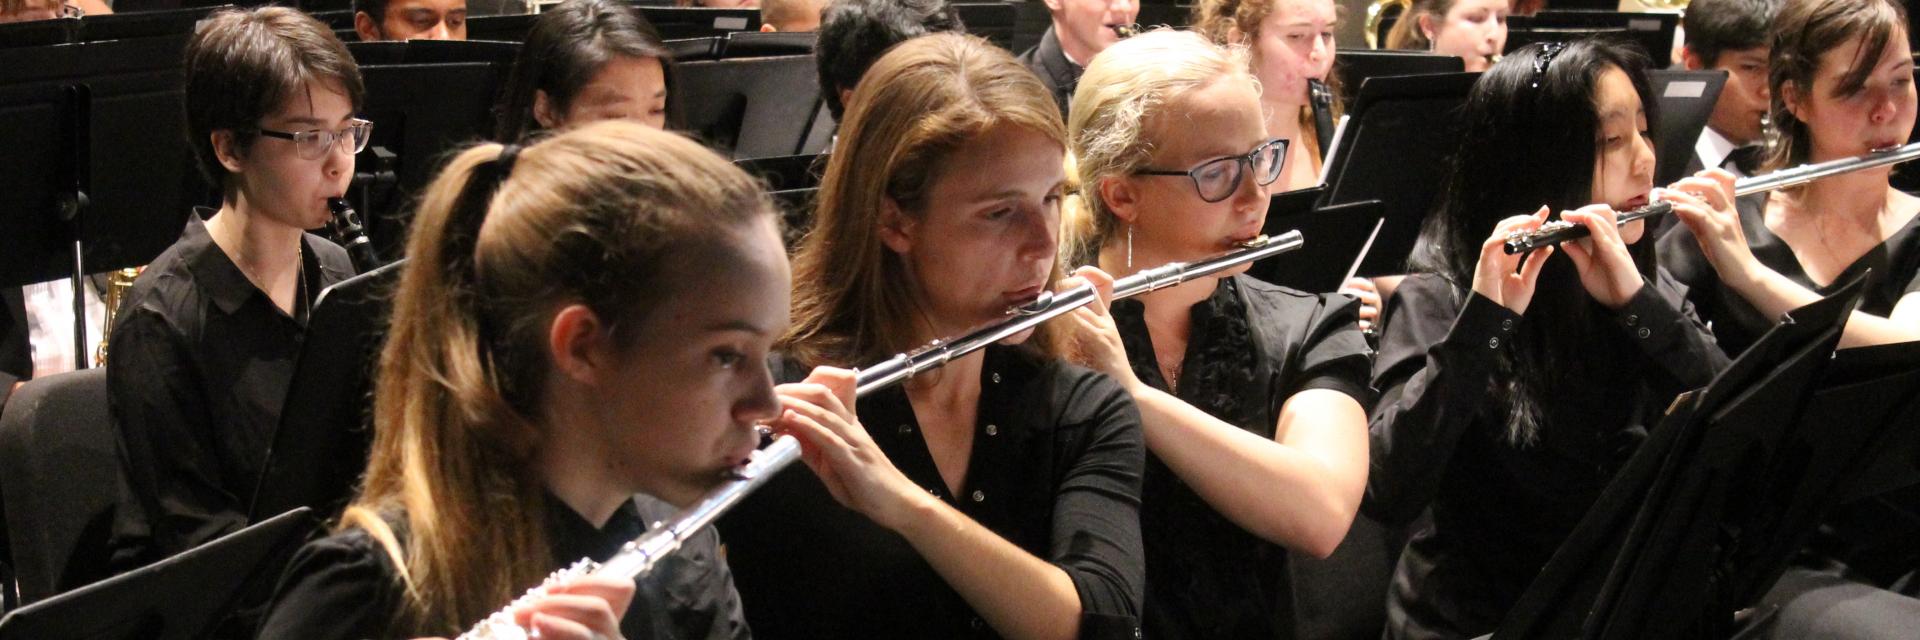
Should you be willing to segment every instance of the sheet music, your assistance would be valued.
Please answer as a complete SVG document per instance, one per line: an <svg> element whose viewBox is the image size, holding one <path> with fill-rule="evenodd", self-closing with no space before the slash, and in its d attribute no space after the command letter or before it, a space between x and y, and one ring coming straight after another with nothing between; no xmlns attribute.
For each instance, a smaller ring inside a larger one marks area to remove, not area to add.
<svg viewBox="0 0 1920 640"><path fill-rule="evenodd" d="M1337 125L1333 136L1328 146L1327 157L1323 158L1322 169L1318 179L1318 184L1326 185L1331 169L1334 165L1335 155L1340 148L1340 143L1348 125L1350 115L1342 115Z"/></svg>
<svg viewBox="0 0 1920 640"><path fill-rule="evenodd" d="M1341 281L1342 284L1354 278L1370 251L1380 231L1383 227L1386 219L1383 215L1377 222L1368 238Z"/></svg>

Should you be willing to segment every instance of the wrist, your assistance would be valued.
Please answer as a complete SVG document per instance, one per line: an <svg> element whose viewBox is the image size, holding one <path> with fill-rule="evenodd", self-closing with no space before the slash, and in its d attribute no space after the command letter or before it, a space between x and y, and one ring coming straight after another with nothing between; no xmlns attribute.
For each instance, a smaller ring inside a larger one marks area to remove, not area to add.
<svg viewBox="0 0 1920 640"><path fill-rule="evenodd" d="M922 535L931 527L938 526L943 505L940 499L929 493L918 489L916 484L915 488L900 501L892 511L891 521L881 523L884 527L897 533L911 541Z"/></svg>

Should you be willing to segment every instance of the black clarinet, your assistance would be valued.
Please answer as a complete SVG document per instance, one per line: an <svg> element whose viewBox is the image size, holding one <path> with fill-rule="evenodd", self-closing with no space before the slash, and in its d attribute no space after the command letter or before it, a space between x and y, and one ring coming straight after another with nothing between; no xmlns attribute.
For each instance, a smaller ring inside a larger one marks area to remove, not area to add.
<svg viewBox="0 0 1920 640"><path fill-rule="evenodd" d="M1329 151L1335 131L1333 108L1334 94L1328 85L1318 79L1309 79L1308 84L1310 103L1315 126L1315 132L1320 155L1323 159Z"/></svg>
<svg viewBox="0 0 1920 640"><path fill-rule="evenodd" d="M359 215L344 198L335 197L328 200L328 206L333 216L332 225L332 235L337 242L347 250L357 273L366 273L384 265L366 234Z"/></svg>

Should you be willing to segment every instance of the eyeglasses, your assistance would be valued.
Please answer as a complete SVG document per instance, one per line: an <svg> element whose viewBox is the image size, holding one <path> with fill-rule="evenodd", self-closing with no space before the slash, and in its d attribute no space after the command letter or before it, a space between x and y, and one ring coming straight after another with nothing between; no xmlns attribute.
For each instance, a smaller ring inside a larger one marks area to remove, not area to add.
<svg viewBox="0 0 1920 640"><path fill-rule="evenodd" d="M85 11L80 7L70 4L62 4L60 8L60 17L65 18L81 18L85 16Z"/></svg>
<svg viewBox="0 0 1920 640"><path fill-rule="evenodd" d="M1187 176L1192 180L1201 199L1206 202L1213 203L1225 200L1233 194L1242 180L1244 170L1251 170L1257 184L1264 186L1272 184L1280 176L1289 145L1288 139L1272 139L1258 146L1244 156L1230 156L1210 160L1188 171L1181 171L1146 169L1136 171L1134 175L1167 176Z"/></svg>
<svg viewBox="0 0 1920 640"><path fill-rule="evenodd" d="M310 130L295 132L276 131L262 128L253 130L261 135L293 141L298 156L309 161L324 158L328 152L342 141L350 141L352 153L358 153L364 149L368 143L373 123L363 119L354 119L344 128L336 131Z"/></svg>

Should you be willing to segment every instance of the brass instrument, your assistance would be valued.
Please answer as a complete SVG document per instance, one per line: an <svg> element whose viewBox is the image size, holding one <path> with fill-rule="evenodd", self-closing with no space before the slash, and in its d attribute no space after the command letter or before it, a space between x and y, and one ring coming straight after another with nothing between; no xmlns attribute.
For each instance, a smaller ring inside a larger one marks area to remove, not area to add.
<svg viewBox="0 0 1920 640"><path fill-rule="evenodd" d="M1115 32L1120 39L1124 39L1132 37L1143 31L1142 25L1134 24L1115 24L1111 25L1104 25L1109 29Z"/></svg>
<svg viewBox="0 0 1920 640"><path fill-rule="evenodd" d="M603 574L635 579L648 573L657 562L679 548L682 543L801 457L800 443L791 435L780 435L730 474L726 481L668 522L658 524L628 543L602 564L585 558L551 575L548 579L460 636L458 640L526 640L527 631L515 624L512 614L516 606L543 595L548 587L584 576ZM936 369L958 358L1032 328L1094 301L1098 295L1091 284L1060 292L1045 291L1030 303L1007 310L1008 317L949 341L935 341L914 352L899 355L858 372L856 386L856 398L907 380L918 373ZM1274 239L1264 235L1242 243L1240 250L1193 263L1176 262L1140 272L1113 282L1114 300L1139 295L1296 249L1304 244L1301 232L1291 231Z"/></svg>
<svg viewBox="0 0 1920 640"><path fill-rule="evenodd" d="M1395 14L1403 18L1407 16L1412 7L1412 0L1375 0L1367 7L1363 36L1370 49L1382 49L1385 44L1381 39L1379 32L1380 26L1388 15L1388 9L1397 7Z"/></svg>
<svg viewBox="0 0 1920 640"><path fill-rule="evenodd" d="M1920 158L1920 142L1874 151L1865 155L1794 167L1736 181L1734 192L1736 197L1805 184L1819 179L1866 169L1888 166ZM1590 232L1586 227L1557 219L1531 231L1515 232L1505 240L1506 254L1518 254L1588 236ZM1656 202L1623 214L1616 219L1619 225L1672 212L1672 205L1666 202Z"/></svg>
<svg viewBox="0 0 1920 640"><path fill-rule="evenodd" d="M107 362L109 343L118 310L127 293L134 284L143 267L131 267L114 271L108 274L103 294L105 310L101 336L95 355L95 365L104 366Z"/></svg>

